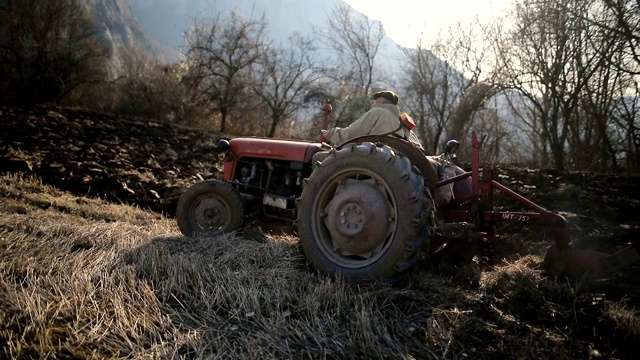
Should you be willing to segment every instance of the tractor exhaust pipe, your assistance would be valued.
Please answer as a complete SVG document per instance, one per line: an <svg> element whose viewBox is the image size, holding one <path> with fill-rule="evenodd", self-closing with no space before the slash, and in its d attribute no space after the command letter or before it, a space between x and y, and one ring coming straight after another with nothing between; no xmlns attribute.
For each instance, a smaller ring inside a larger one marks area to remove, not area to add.
<svg viewBox="0 0 640 360"><path fill-rule="evenodd" d="M325 134L324 130L328 130L328 123L329 115L332 111L332 105L328 103L325 103L321 109L324 114L324 116L321 130L323 130L321 133L320 142L325 142Z"/></svg>

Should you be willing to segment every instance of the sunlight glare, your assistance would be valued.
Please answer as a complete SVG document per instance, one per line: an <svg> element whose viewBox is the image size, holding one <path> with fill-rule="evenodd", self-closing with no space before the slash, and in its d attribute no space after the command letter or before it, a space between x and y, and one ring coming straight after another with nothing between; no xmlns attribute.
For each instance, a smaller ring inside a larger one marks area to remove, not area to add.
<svg viewBox="0 0 640 360"><path fill-rule="evenodd" d="M446 1L424 0L396 0L392 2L380 0L344 0L356 10L363 13L372 19L381 21L388 36L401 46L414 47L420 38L427 41L437 36L439 31L443 31L459 22L471 24L477 16L481 21L485 21L496 15L511 2L507 0L450 0Z"/></svg>

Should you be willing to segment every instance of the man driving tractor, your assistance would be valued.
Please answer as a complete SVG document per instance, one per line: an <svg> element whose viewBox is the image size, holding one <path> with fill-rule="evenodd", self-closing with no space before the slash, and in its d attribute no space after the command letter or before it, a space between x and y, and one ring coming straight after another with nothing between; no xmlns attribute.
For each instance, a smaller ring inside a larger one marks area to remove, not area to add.
<svg viewBox="0 0 640 360"><path fill-rule="evenodd" d="M377 135L398 137L408 141L424 153L424 149L419 139L413 130L416 126L412 119L405 113L401 113L397 105L399 98L395 92L390 90L383 90L374 93L372 97L374 101L372 108L346 128L335 127L323 131L322 139L330 144L337 146L359 137L370 135ZM438 180L455 176L455 175L464 172L456 166L448 166L441 156L429 156L425 156L437 174ZM455 198L452 185L440 187L434 190L433 196L436 206L447 204ZM456 192L462 191L465 198L469 196L471 190L469 180L461 181L456 188Z"/></svg>
<svg viewBox="0 0 640 360"><path fill-rule="evenodd" d="M401 114L397 105L399 98L397 94L390 90L383 90L373 94L374 103L371 109L346 128L335 127L327 130L323 130L325 140L332 145L339 145L355 138L367 135L387 135L400 137L411 142L418 148L423 149L423 148L418 138L412 130L416 126L410 118L406 118L404 123L401 117Z"/></svg>

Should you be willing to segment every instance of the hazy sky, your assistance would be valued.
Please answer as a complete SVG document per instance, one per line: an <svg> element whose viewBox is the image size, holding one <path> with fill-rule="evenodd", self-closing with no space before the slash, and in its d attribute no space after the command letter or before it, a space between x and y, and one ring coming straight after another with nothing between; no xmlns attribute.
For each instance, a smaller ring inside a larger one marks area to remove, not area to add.
<svg viewBox="0 0 640 360"><path fill-rule="evenodd" d="M464 23L472 22L476 15L485 20L499 13L513 0L344 0L358 11L363 13L372 19L381 21L388 36L401 46L414 47L423 31L426 39L436 37L438 30L452 26L459 22Z"/></svg>

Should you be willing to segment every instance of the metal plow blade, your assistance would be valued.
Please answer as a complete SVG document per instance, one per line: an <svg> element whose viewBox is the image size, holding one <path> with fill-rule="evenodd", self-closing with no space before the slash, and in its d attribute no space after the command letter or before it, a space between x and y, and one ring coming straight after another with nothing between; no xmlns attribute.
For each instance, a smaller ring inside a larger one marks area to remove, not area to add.
<svg viewBox="0 0 640 360"><path fill-rule="evenodd" d="M613 254L609 254L597 251L587 250L576 250L568 246L564 247L560 247L554 242L548 250L543 262L543 266L548 276L562 276L574 281L579 281L580 284L587 284L597 280L607 278L616 272L624 268L629 266L640 259L640 254L632 247L628 247Z"/></svg>

